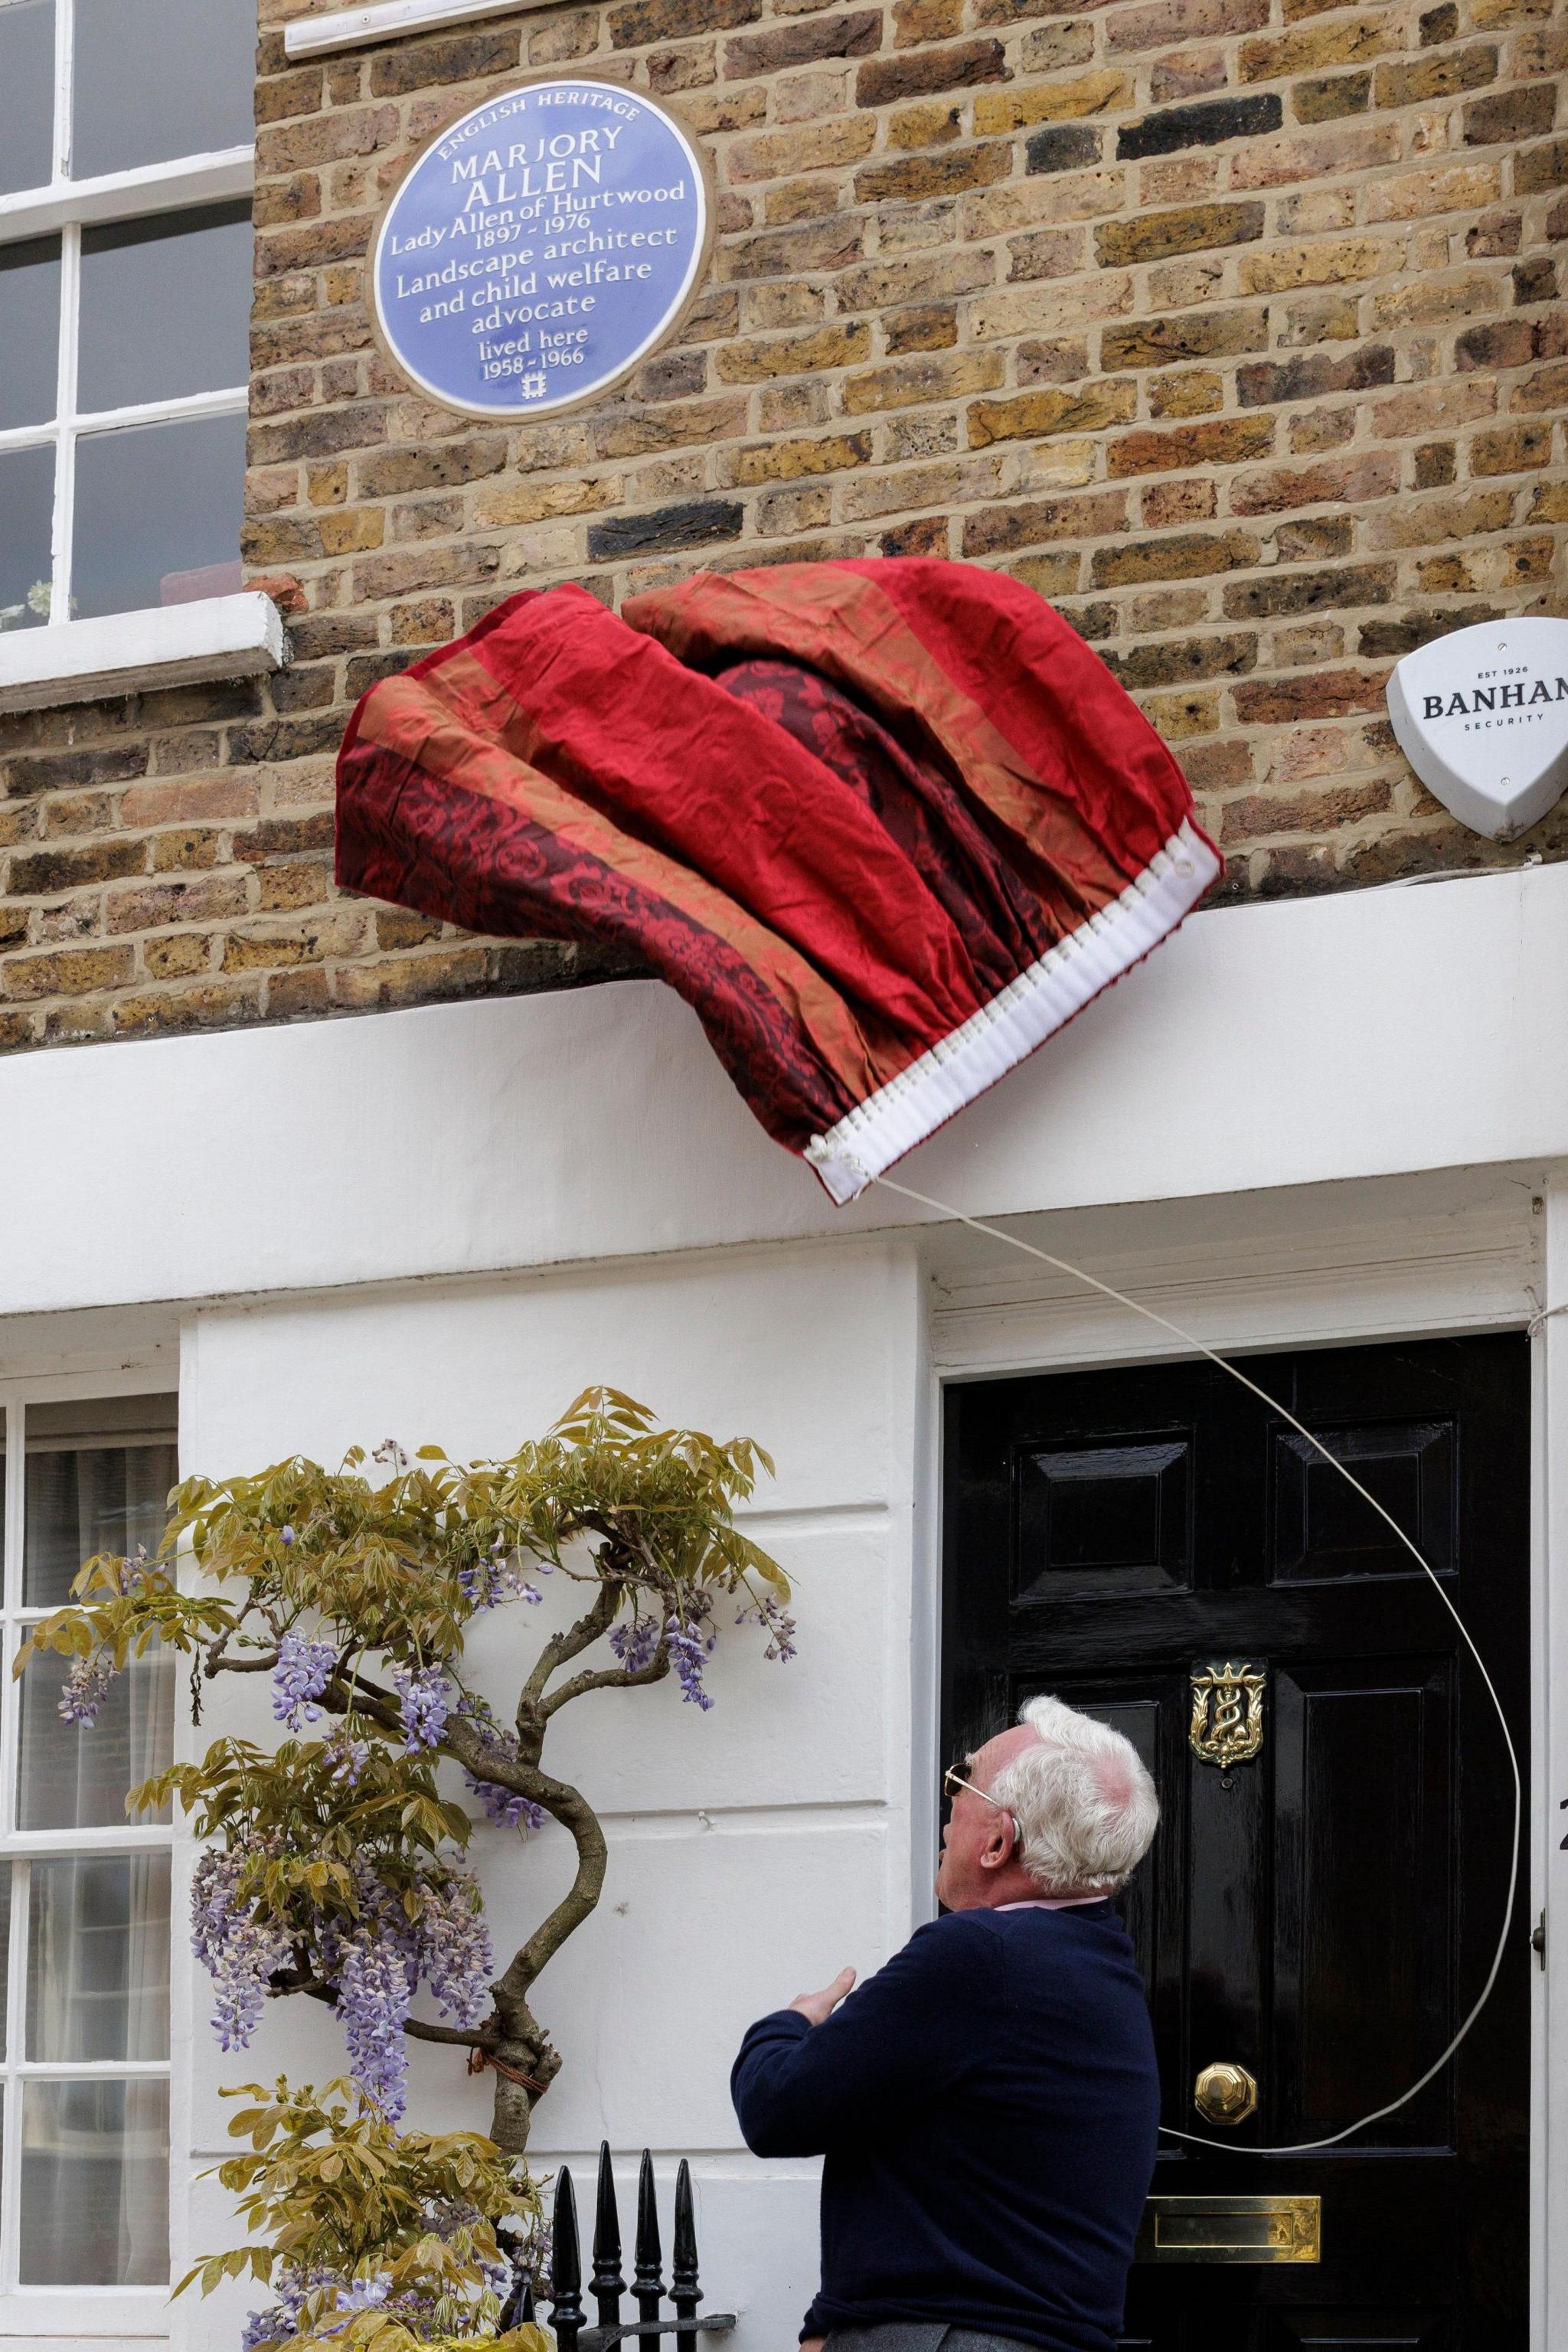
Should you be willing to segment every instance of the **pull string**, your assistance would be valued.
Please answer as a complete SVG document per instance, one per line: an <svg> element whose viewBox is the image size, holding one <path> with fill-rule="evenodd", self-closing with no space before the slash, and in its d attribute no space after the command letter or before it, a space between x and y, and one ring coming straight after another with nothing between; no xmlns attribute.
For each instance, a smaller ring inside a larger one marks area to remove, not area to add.
<svg viewBox="0 0 1568 2352"><path fill-rule="evenodd" d="M1332 2147L1406 2106L1443 2071L1467 2038L1490 1998L1504 1960L1516 1897L1522 1839L1522 1783L1519 1761L1508 1720L1492 1677L1461 1615L1425 1556L1387 1510L1301 1421L1258 1383L1182 1326L1090 1273L984 1220L978 1219L884 1175L870 1181L1040 1261L1144 1318L1195 1350L1276 1412L1372 1507L1426 1575L1452 1620L1483 1681L1501 1729L1512 1780L1513 1819L1510 1874L1501 1927L1489 1969L1480 1993L1440 2056L1399 2096L1331 2136L1308 2142L1261 2147L1215 2140L1161 2124L1161 2135L1215 2152L1246 2156L1292 2156Z"/></svg>

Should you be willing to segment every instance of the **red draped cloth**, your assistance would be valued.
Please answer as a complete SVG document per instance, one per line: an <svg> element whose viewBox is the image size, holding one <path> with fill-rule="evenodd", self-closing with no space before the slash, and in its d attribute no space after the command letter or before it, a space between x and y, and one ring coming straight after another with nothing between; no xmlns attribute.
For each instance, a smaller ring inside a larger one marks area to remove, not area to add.
<svg viewBox="0 0 1568 2352"><path fill-rule="evenodd" d="M1048 604L1003 574L931 559L882 559L706 575L632 598L618 617L574 585L512 597L462 638L368 691L353 715L339 760L336 872L343 886L489 935L584 939L632 950L689 1002L738 1087L769 1133L809 1160L834 1198L847 1200L1021 1059L1175 928L1219 870L1175 760L1105 667Z"/></svg>

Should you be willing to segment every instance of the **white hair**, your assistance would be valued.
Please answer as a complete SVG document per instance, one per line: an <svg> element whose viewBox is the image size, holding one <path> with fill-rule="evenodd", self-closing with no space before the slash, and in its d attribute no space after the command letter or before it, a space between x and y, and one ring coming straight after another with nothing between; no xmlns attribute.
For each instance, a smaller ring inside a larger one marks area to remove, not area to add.
<svg viewBox="0 0 1568 2352"><path fill-rule="evenodd" d="M1026 1702L1018 1719L1037 1733L1037 1739L994 1773L988 1793L1016 1818L1023 1868L1044 1891L1112 1894L1123 1885L1152 1843L1160 1814L1152 1778L1130 1741L1121 1733L1050 1696Z"/></svg>

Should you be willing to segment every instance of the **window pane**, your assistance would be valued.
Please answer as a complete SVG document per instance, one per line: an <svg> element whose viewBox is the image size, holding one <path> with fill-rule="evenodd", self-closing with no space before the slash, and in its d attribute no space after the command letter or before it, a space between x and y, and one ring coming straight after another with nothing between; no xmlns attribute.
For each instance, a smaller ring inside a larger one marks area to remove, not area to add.
<svg viewBox="0 0 1568 2352"><path fill-rule="evenodd" d="M253 136L253 92L256 16L254 0L76 0L72 173L77 178L246 144Z"/></svg>
<svg viewBox="0 0 1568 2352"><path fill-rule="evenodd" d="M26 2009L26 2056L45 2062L157 2060L169 2055L170 1857L167 1853L39 1861L31 1865Z"/></svg>
<svg viewBox="0 0 1568 2352"><path fill-rule="evenodd" d="M58 1607L68 1601L72 1581L86 1560L101 1550L133 1556L141 1546L154 1554L167 1524L166 1496L177 1479L177 1454L173 1441L139 1445L37 1451L28 1444L25 1507L26 1524L23 1601L26 1607Z"/></svg>
<svg viewBox="0 0 1568 2352"><path fill-rule="evenodd" d="M123 2285L163 2284L168 2278L168 2086L164 2081L27 2081L23 2087L20 2235L20 2276L22 2284Z"/></svg>
<svg viewBox="0 0 1568 2352"><path fill-rule="evenodd" d="M48 617L52 566L51 549L55 457L53 446L0 453L0 630L39 625Z"/></svg>
<svg viewBox="0 0 1568 2352"><path fill-rule="evenodd" d="M12 1901L12 1865L8 1863L0 1864L0 2057L6 2055L5 2046L10 1926Z"/></svg>
<svg viewBox="0 0 1568 2352"><path fill-rule="evenodd" d="M238 415L86 436L78 443L73 609L84 617L184 601L189 590L184 576L195 570L230 566L237 589L247 420Z"/></svg>
<svg viewBox="0 0 1568 2352"><path fill-rule="evenodd" d="M47 423L57 414L58 353L61 245L57 237L0 246L0 429Z"/></svg>
<svg viewBox="0 0 1568 2352"><path fill-rule="evenodd" d="M112 1681L95 1726L89 1729L62 1722L57 1708L69 1663L49 1653L36 1656L22 1678L17 1826L25 1830L52 1830L81 1826L123 1826L129 1819L124 1802L128 1790L168 1765L172 1752L174 1661L172 1653L159 1651L133 1662ZM136 1818L168 1820L168 1811Z"/></svg>
<svg viewBox="0 0 1568 2352"><path fill-rule="evenodd" d="M55 29L53 0L4 0L0 7L0 194L47 184L53 177L53 107Z"/></svg>
<svg viewBox="0 0 1568 2352"><path fill-rule="evenodd" d="M248 371L247 332L251 293L252 233L248 204L179 213L83 230L78 411L89 413L246 383Z"/></svg>

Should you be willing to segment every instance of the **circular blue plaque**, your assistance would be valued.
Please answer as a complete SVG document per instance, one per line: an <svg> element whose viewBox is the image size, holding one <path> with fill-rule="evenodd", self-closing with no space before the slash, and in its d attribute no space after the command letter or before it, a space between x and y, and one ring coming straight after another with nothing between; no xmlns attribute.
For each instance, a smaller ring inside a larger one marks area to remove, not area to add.
<svg viewBox="0 0 1568 2352"><path fill-rule="evenodd" d="M375 247L372 280L377 321L395 362L434 400L467 415L506 417L545 415L605 389L630 371L676 322L693 288L706 248L710 212L701 158L683 127L656 101L617 85L584 78L550 78L505 91L466 114L416 159L387 205Z"/></svg>

